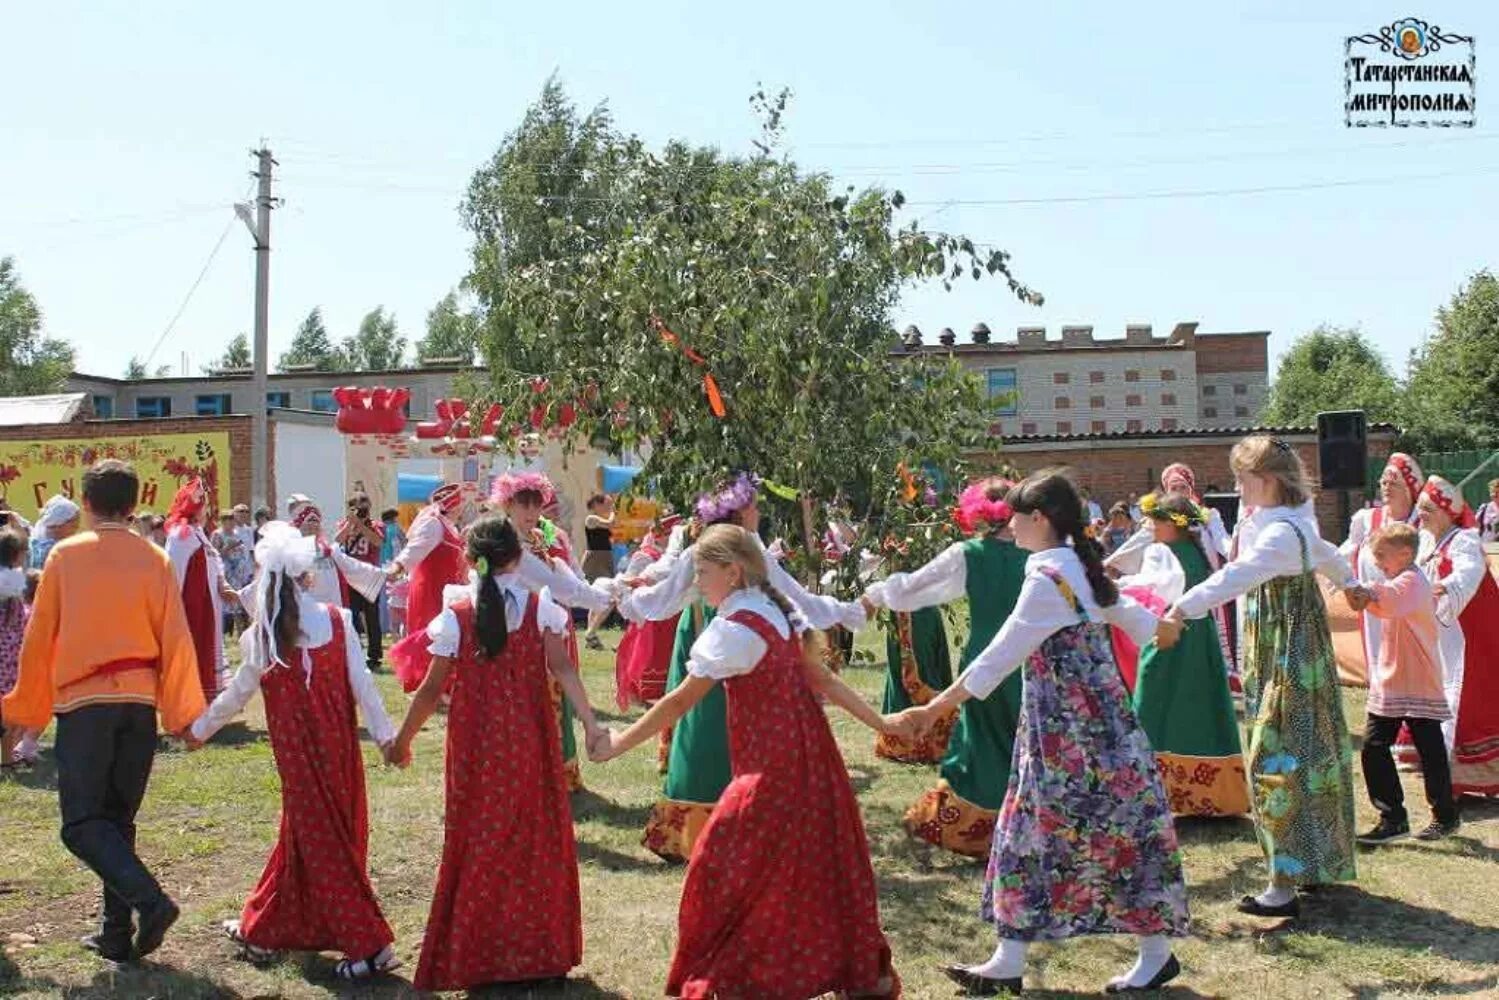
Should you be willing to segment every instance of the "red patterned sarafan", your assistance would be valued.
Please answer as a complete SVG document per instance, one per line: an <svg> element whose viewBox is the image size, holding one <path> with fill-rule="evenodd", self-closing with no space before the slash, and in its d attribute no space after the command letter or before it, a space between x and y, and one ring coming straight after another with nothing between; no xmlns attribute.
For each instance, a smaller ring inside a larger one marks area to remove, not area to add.
<svg viewBox="0 0 1499 1000"><path fill-rule="evenodd" d="M757 633L768 649L753 671L725 680L732 778L711 815L688 865L679 915L679 939L665 992L680 997L811 997L833 992L857 994L900 993L878 915L877 892L862 820L840 752L824 712L807 681L798 637L783 638L767 620L752 612L739 612L728 619ZM788 822L795 825L797 836L787 837Z"/></svg>

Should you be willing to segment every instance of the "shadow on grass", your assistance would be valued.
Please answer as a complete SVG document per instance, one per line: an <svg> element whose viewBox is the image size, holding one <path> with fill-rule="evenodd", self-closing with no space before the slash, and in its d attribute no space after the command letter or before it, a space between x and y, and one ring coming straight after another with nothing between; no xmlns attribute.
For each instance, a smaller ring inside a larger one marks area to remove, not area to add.
<svg viewBox="0 0 1499 1000"><path fill-rule="evenodd" d="M604 1000L628 1000L628 995L600 986L587 976L583 976L544 984L530 983L495 984L469 991L466 996L476 998L499 997L534 998L566 997L571 998L600 998Z"/></svg>
<svg viewBox="0 0 1499 1000"><path fill-rule="evenodd" d="M643 830L651 814L651 805L623 805L585 788L572 794L571 803L574 821L598 820L610 826L625 829Z"/></svg>
<svg viewBox="0 0 1499 1000"><path fill-rule="evenodd" d="M667 864L655 858L650 859L617 851L579 838L576 845L577 857L580 865L593 864L607 871L626 872L660 872Z"/></svg>
<svg viewBox="0 0 1499 1000"><path fill-rule="evenodd" d="M1499 977L1491 977L1463 982L1436 980L1420 982L1386 982L1351 987L1350 1000L1375 1000L1395 994L1409 993L1419 995L1461 996L1476 995L1491 996L1499 987Z"/></svg>
<svg viewBox="0 0 1499 1000"><path fill-rule="evenodd" d="M1499 950L1499 932L1440 910L1366 892L1353 885L1327 886L1302 905L1302 917L1268 933L1263 941L1270 950L1294 955L1298 951L1297 934L1316 935L1348 943L1395 947L1414 952L1426 951L1460 963L1491 964Z"/></svg>
<svg viewBox="0 0 1499 1000"><path fill-rule="evenodd" d="M33 763L18 765L3 772L4 777L0 780L11 780L26 789L53 791L57 790L57 766L55 757L49 749L39 755Z"/></svg>
<svg viewBox="0 0 1499 1000"><path fill-rule="evenodd" d="M216 747L234 747L268 741L269 733L262 729L252 729L243 721L236 721L222 728L213 736L208 745ZM368 732L361 729L362 737L368 739Z"/></svg>
<svg viewBox="0 0 1499 1000"><path fill-rule="evenodd" d="M168 997L178 1000L240 1000L241 994L209 978L176 968L148 961L117 966L102 962L88 986L65 985L47 977L24 975L8 956L0 954L0 995L14 995L24 992L73 998Z"/></svg>

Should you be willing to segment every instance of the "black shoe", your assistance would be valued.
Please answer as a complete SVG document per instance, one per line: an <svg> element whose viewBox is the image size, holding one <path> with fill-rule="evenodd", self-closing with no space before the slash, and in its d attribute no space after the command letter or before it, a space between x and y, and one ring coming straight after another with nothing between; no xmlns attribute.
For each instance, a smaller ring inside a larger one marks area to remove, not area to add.
<svg viewBox="0 0 1499 1000"><path fill-rule="evenodd" d="M133 957L129 931L122 936L106 936L101 932L96 932L80 938L80 945L85 949L108 961L122 963L130 961Z"/></svg>
<svg viewBox="0 0 1499 1000"><path fill-rule="evenodd" d="M974 972L963 966L954 965L944 967L944 973L970 996L992 996L1008 994L1018 995L1022 990L1022 979L1018 977L1002 979L987 977Z"/></svg>
<svg viewBox="0 0 1499 1000"><path fill-rule="evenodd" d="M140 911L138 918L138 928L135 941L135 950L138 957L144 958L159 948L163 942L167 932L180 916L180 910L171 899L163 895L158 903L152 908Z"/></svg>
<svg viewBox="0 0 1499 1000"><path fill-rule="evenodd" d="M1154 990L1158 989L1176 978L1181 972L1180 964L1176 957L1172 954L1167 961L1150 981L1145 986L1133 986L1123 982L1111 982L1105 988L1105 992L1109 994Z"/></svg>
<svg viewBox="0 0 1499 1000"><path fill-rule="evenodd" d="M1277 906L1269 906L1262 903L1254 896L1246 896L1241 899L1236 908L1239 912L1254 916L1281 918L1295 918L1300 916L1300 907L1299 900L1294 898L1287 903Z"/></svg>
<svg viewBox="0 0 1499 1000"><path fill-rule="evenodd" d="M1409 824L1407 820L1394 820L1382 816L1376 826L1364 834L1358 835L1356 839L1359 844L1367 846L1375 846L1392 842L1406 838L1410 835Z"/></svg>
<svg viewBox="0 0 1499 1000"><path fill-rule="evenodd" d="M1434 819L1430 824L1415 835L1416 840L1424 842L1432 842L1440 840L1455 834L1461 827L1460 819L1444 822Z"/></svg>

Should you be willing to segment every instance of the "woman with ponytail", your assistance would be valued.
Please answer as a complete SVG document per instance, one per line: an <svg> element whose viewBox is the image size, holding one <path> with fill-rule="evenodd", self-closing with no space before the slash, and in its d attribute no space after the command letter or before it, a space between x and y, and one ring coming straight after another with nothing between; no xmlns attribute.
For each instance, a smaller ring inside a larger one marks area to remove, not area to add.
<svg viewBox="0 0 1499 1000"><path fill-rule="evenodd" d="M497 982L522 982L563 977L582 960L582 932L576 850L557 716L551 702L550 681L556 679L592 741L600 731L566 646L567 613L549 599L529 591L516 572L524 549L515 528L505 517L487 516L474 523L466 537L466 556L477 577L469 586L447 588L444 610L427 626L432 662L386 759L400 767L410 765L412 740L436 709L451 676L451 703L447 717L444 840L439 871L414 985L424 991L460 990Z"/></svg>
<svg viewBox="0 0 1499 1000"><path fill-rule="evenodd" d="M239 919L227 922L223 929L251 960L267 960L282 951L341 951L346 957L335 966L340 980L364 980L400 967L392 946L394 935L383 917L367 874L368 829L364 767L355 712L356 703L373 741L387 749L395 734L369 670L349 611L316 602L305 588L318 555L316 539L281 521L265 525L254 551L260 570L255 582L254 621L241 638L242 664L230 683L191 727L191 739L200 745L240 712L257 690L263 695L267 724L282 791L282 813L278 841Z"/></svg>
<svg viewBox="0 0 1499 1000"><path fill-rule="evenodd" d="M906 811L905 826L915 836L952 851L974 857L986 856L1010 778L1010 767L1021 703L1021 677L1017 672L985 698L966 701L955 711L936 718L922 742L945 738L938 783ZM970 615L969 637L959 664L960 672L989 642L1012 613L1024 578L1025 556L1007 531L1011 510L1006 498L1012 483L993 476L970 485L960 496L957 514L960 525L976 537L950 546L925 566L911 573L895 573L871 586L864 596L871 607L885 607L896 613L916 613L967 597ZM923 699L928 701L951 683L950 678Z"/></svg>
<svg viewBox="0 0 1499 1000"><path fill-rule="evenodd" d="M1103 568L1101 548L1086 534L1082 500L1074 483L1058 471L1034 473L1008 493L1015 541L1030 553L1015 612L954 684L928 705L907 712L922 727L969 700L986 698L1009 676L1023 668L1025 676L1010 784L995 828L981 905L983 918L993 923L1000 940L994 955L980 966L948 968L949 976L972 993L1020 992L1028 943L1091 934L1131 934L1139 940L1136 965L1105 988L1111 993L1158 988L1180 973L1168 939L1186 935L1188 915L1180 852L1167 800L1148 739L1135 718L1111 648L1107 625L1121 627L1139 642L1151 635L1156 618L1117 590Z"/></svg>
<svg viewBox="0 0 1499 1000"><path fill-rule="evenodd" d="M695 587L718 614L691 645L686 679L622 733L606 733L590 745L591 760L607 761L653 736L722 684L730 709L727 720L732 778L713 810L689 862L680 906L678 944L666 988L667 996L728 997L899 996L900 986L879 921L877 891L859 809L840 753L818 695L822 695L877 731L896 731L891 719L883 718L822 663L819 633L807 629L790 603L769 583L765 552L749 531L727 524L707 528L694 547Z"/></svg>

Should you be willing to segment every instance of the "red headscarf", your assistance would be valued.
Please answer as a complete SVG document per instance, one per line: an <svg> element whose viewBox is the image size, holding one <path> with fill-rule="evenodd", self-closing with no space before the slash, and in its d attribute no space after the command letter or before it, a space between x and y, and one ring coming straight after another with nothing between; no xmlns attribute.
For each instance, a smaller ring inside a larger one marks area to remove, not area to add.
<svg viewBox="0 0 1499 1000"><path fill-rule="evenodd" d="M449 483L437 488L431 496L431 502L438 507L439 511L446 515L450 515L456 512L463 504L463 494L462 485L458 483Z"/></svg>
<svg viewBox="0 0 1499 1000"><path fill-rule="evenodd" d="M1437 507L1446 513L1461 528L1471 528L1475 526L1476 520L1474 513L1459 490L1448 481L1440 476L1433 475L1427 481L1422 493Z"/></svg>
<svg viewBox="0 0 1499 1000"><path fill-rule="evenodd" d="M1183 487L1186 493L1195 501L1200 500L1195 480L1195 475L1190 467L1182 463L1173 463L1165 468L1161 474L1160 481L1162 489L1167 493L1180 492Z"/></svg>
<svg viewBox="0 0 1499 1000"><path fill-rule="evenodd" d="M322 518L320 509L314 503L308 502L300 505L290 519L290 524L299 530L309 521L315 519L321 524Z"/></svg>
<svg viewBox="0 0 1499 1000"><path fill-rule="evenodd" d="M1412 457L1406 454L1397 452L1390 455L1385 469L1395 469L1401 477L1409 492L1413 503L1418 500L1422 492L1422 471L1420 467Z"/></svg>
<svg viewBox="0 0 1499 1000"><path fill-rule="evenodd" d="M195 526L198 515L207 507L208 499L205 487L200 478L193 478L181 486L175 495L166 517L165 528L168 533L175 533L181 528Z"/></svg>

